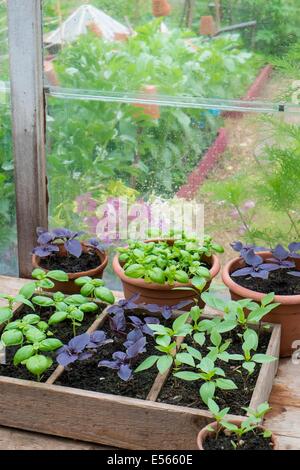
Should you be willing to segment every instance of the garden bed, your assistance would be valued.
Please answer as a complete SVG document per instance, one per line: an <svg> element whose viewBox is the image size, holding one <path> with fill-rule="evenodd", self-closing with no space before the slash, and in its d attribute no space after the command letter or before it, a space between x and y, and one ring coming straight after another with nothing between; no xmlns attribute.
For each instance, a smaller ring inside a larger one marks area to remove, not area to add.
<svg viewBox="0 0 300 470"><path fill-rule="evenodd" d="M1 401L0 414L0 425L18 428L114 446L129 449L196 449L196 437L199 430L213 420L211 413L205 410L156 402L169 376L169 371L162 375L153 375L153 383L145 399L103 393L60 385L66 372L60 365L45 383L0 376L0 393L5 399ZM266 363L261 366L249 407L256 408L259 403L268 400L279 361ZM280 325L271 325L267 354L278 357L280 338ZM99 328L104 328L108 314L105 310L87 331L91 332Z"/></svg>

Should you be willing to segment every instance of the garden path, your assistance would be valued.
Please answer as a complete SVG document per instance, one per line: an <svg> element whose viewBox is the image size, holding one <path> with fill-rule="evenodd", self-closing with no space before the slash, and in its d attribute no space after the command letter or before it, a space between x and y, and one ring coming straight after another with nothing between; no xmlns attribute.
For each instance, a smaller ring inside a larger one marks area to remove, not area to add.
<svg viewBox="0 0 300 470"><path fill-rule="evenodd" d="M292 359L284 359L280 361L278 373L272 391L270 401L272 409L266 422L267 427L277 434L279 441L280 448L283 450L291 449L300 451L300 359L298 364L293 364ZM24 431L7 428L0 426L0 450L100 450L109 449L108 447L82 442ZM0 291L15 295L23 284L28 281L23 279L0 276ZM222 295L228 295L224 289L222 289ZM215 288L219 288L218 283Z"/></svg>

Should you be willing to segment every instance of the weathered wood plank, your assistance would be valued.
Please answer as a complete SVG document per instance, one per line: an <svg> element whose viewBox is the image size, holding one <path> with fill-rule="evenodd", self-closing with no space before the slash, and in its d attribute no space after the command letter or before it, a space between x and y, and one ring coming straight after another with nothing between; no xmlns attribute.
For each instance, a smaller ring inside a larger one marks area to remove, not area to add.
<svg viewBox="0 0 300 470"><path fill-rule="evenodd" d="M180 407L147 401L75 389L53 385L42 384L21 380L1 377L0 386L0 395L6 398L0 402L0 409L1 425L8 426L92 442L96 442L117 447L132 449L196 449L196 438L198 430L213 420L207 411L188 410L184 407ZM22 403L22 412L16 407L16 403Z"/></svg>
<svg viewBox="0 0 300 470"><path fill-rule="evenodd" d="M274 433L291 437L300 438L300 407L289 406L285 404L277 404L271 403L272 409L268 414L266 418L265 423L266 427L273 431Z"/></svg>
<svg viewBox="0 0 300 470"><path fill-rule="evenodd" d="M43 86L43 60L42 23L41 2L37 0L11 0L7 3L11 91L13 126L14 159L18 247L19 271L22 276L29 278L32 270L31 259L31 251L36 241L36 226L48 227L45 149L45 106Z"/></svg>
<svg viewBox="0 0 300 470"><path fill-rule="evenodd" d="M255 409L262 403L269 400L270 395L278 367L279 360L270 363L262 364L260 371L252 397L250 404L250 408ZM280 343L281 329L281 325L272 325L272 333L266 354L276 357L279 357Z"/></svg>

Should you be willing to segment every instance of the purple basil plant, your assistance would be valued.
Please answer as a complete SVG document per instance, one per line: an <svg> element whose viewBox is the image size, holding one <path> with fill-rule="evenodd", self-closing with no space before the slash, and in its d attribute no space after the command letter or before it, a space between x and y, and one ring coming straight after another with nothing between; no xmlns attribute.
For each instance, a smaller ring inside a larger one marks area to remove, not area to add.
<svg viewBox="0 0 300 470"><path fill-rule="evenodd" d="M126 352L118 351L113 353L111 361L107 360L101 360L98 365L100 367L105 367L117 370L118 375L121 380L126 381L130 380L133 374L133 365L136 361L140 353L145 353L146 339L143 335L134 342L127 343L127 347ZM137 335L140 333L136 333Z"/></svg>
<svg viewBox="0 0 300 470"><path fill-rule="evenodd" d="M71 339L68 344L63 346L57 351L57 355L56 359L58 363L64 367L78 360L81 361L91 358L98 348L104 345L112 342L113 341L107 338L105 332L99 330L94 332L90 334L86 333L79 335Z"/></svg>
<svg viewBox="0 0 300 470"><path fill-rule="evenodd" d="M62 242L67 252L68 253L76 257L80 257L82 251L82 247L80 242L77 238L84 234L82 231L74 232L70 230L62 228L58 228L51 231L48 231L40 227L37 230L38 239L37 240L38 246L33 249L33 253L40 257L45 257L49 256L54 253L59 251L59 246L58 248L57 242Z"/></svg>
<svg viewBox="0 0 300 470"><path fill-rule="evenodd" d="M173 306L161 306L154 304L142 304L143 308L152 313L161 313L163 318L167 320L171 318L173 314L174 311L179 310L193 302L192 300L184 300Z"/></svg>
<svg viewBox="0 0 300 470"><path fill-rule="evenodd" d="M296 266L293 260L294 259L300 258L300 254L296 253L300 250L300 242L293 242L288 245L288 251L282 245L278 244L274 249L270 249L262 247L258 247L253 245L243 245L242 242L233 242L231 245L234 250L240 252L240 256L243 258L247 266L232 273L232 277L243 276L250 276L254 278L268 279L270 272L281 269L292 269ZM261 251L270 251L272 255L265 260L256 252ZM295 276L300 277L300 271L287 271L288 274Z"/></svg>

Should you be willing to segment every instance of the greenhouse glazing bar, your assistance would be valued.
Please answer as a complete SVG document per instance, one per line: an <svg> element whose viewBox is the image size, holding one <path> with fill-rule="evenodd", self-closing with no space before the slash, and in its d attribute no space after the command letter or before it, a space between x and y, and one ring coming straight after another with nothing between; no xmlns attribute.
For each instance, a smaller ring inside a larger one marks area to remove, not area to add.
<svg viewBox="0 0 300 470"><path fill-rule="evenodd" d="M48 227L45 151L45 103L43 85L43 53L42 30L42 8L40 0L8 0L7 5L11 87L11 93L13 128L14 158L18 244L19 272L21 277L30 277L32 269L30 254L36 240L36 226Z"/></svg>

